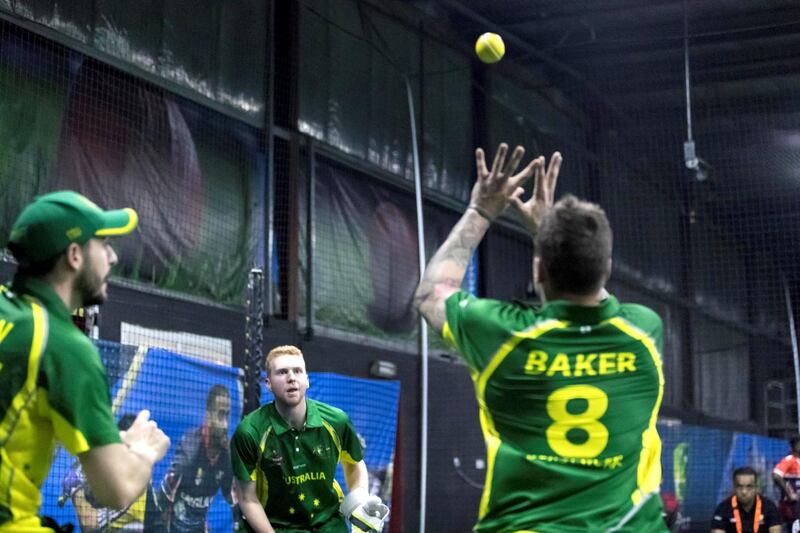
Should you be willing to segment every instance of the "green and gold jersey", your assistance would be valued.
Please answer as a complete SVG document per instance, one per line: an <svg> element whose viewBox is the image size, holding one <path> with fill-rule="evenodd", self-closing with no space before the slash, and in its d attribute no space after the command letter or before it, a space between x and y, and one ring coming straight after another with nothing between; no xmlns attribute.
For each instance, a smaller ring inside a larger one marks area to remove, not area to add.
<svg viewBox="0 0 800 533"><path fill-rule="evenodd" d="M279 529L347 532L347 527L338 507L344 494L334 477L339 461L353 464L363 460L363 451L357 434L347 414L339 409L321 402L307 399L307 413L305 426L300 430L292 429L278 412L273 401L243 418L237 428L231 443L231 454L234 476L239 480L255 482L258 497L273 527Z"/></svg>
<svg viewBox="0 0 800 533"><path fill-rule="evenodd" d="M550 533L622 531L639 533L665 531L659 494L661 443L655 427L663 392L663 377L661 360L662 322L655 312L641 305L621 304L612 296L595 307L578 306L557 300L538 309L522 304L475 298L461 291L447 299L444 338L457 348L470 367L479 406L480 420L487 448L487 475L475 531L507 532L516 531Z"/></svg>
<svg viewBox="0 0 800 533"><path fill-rule="evenodd" d="M40 527L36 515L40 505L39 489L49 470L57 440L73 455L107 444L121 442L112 414L105 370L94 344L72 323L69 311L49 286L40 280L17 278L12 288L0 287L0 531L51 531Z"/></svg>

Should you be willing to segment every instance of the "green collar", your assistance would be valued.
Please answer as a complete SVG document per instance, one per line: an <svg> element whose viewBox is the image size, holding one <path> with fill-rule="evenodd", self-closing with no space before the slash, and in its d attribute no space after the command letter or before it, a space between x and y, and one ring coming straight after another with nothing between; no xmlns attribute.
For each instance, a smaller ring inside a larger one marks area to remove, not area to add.
<svg viewBox="0 0 800 533"><path fill-rule="evenodd" d="M39 300L51 316L55 316L67 320L71 320L71 314L64 303L48 283L38 278L19 276L15 276L11 287L13 291L21 295L30 295Z"/></svg>
<svg viewBox="0 0 800 533"><path fill-rule="evenodd" d="M276 435L280 435L291 429L286 420L282 417L278 411L274 401L269 403L267 411L271 424ZM306 398L306 404L307 410L306 417L306 421L303 428L319 427L323 427L322 419L315 401Z"/></svg>
<svg viewBox="0 0 800 533"><path fill-rule="evenodd" d="M564 300L555 300L544 305L541 309L541 314L546 317L562 320L575 323L590 324L598 323L613 317L619 313L620 305L617 299L610 295L597 306L583 306L574 304Z"/></svg>

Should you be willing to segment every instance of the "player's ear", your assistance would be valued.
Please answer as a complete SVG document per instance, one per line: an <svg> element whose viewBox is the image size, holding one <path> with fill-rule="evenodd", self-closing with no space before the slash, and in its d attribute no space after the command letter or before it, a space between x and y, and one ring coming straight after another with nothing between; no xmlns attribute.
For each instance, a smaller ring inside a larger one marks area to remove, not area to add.
<svg viewBox="0 0 800 533"><path fill-rule="evenodd" d="M69 244L64 253L64 260L69 268L76 271L80 269L84 261L83 253L83 249L81 245L73 242Z"/></svg>

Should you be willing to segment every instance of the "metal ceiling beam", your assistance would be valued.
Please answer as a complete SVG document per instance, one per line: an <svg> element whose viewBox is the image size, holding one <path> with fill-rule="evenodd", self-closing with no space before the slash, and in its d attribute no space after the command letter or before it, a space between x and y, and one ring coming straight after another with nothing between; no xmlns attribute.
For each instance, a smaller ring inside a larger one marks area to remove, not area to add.
<svg viewBox="0 0 800 533"><path fill-rule="evenodd" d="M529 17L521 16L520 10L515 11L513 18L499 21L504 27L516 32L534 31L542 29L543 26L563 29L566 25L581 19L588 20L601 20L618 21L622 19L633 19L639 21L656 18L663 19L663 14L674 7L676 13L675 20L682 21L682 0L666 0L659 2L650 1L645 4L638 0L633 3L611 7L599 7L601 3L595 2L585 9L575 9L571 3L563 1L562 5L569 6L571 10L566 10L555 13L548 13L546 17Z"/></svg>

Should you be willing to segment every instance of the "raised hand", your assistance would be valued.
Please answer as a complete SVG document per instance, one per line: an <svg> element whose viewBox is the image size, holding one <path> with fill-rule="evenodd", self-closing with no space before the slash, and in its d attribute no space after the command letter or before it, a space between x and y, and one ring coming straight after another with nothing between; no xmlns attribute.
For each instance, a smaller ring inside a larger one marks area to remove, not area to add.
<svg viewBox="0 0 800 533"><path fill-rule="evenodd" d="M491 170L487 168L483 148L476 149L477 180L471 192L470 207L486 218L492 220L501 214L508 205L514 195L534 172L538 168L542 166L544 162L543 158L533 159L521 172L514 174L525 153L523 146L516 146L507 162L508 144L501 143L496 153Z"/></svg>
<svg viewBox="0 0 800 533"><path fill-rule="evenodd" d="M520 187L511 194L510 202L519 215L522 223L531 235L535 235L542 220L554 203L554 194L562 160L560 152L553 152L546 173L544 169L544 157L542 156L533 161L540 163L534 167L534 185L532 197L523 202L521 197L525 190Z"/></svg>
<svg viewBox="0 0 800 533"><path fill-rule="evenodd" d="M138 414L134 422L128 430L120 432L121 440L128 446L130 450L154 464L160 460L166 453L170 444L170 440L162 430L157 425L155 421L149 419L151 413L147 410L142 410Z"/></svg>

